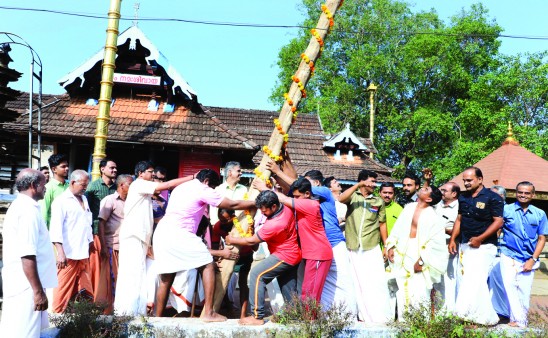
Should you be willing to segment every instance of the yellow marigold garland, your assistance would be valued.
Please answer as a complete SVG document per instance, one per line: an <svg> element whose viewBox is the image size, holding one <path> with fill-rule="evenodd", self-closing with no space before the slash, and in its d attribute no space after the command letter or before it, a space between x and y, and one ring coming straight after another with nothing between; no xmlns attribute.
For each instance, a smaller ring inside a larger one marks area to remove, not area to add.
<svg viewBox="0 0 548 338"><path fill-rule="evenodd" d="M273 120L273 121L280 135L281 134L282 136L284 141L282 145L282 148L286 148L288 142L289 136L286 132L283 131L280 121L277 118Z"/></svg>
<svg viewBox="0 0 548 338"><path fill-rule="evenodd" d="M263 172L262 173L258 167L254 169L254 174L255 172L256 177L265 182L268 187L271 188L272 186L272 184L269 179L265 176Z"/></svg>
<svg viewBox="0 0 548 338"><path fill-rule="evenodd" d="M330 30L332 26L333 28L334 22L333 15L324 3L323 5L322 3L321 7L322 11L326 14L326 16L329 20L329 28Z"/></svg>
<svg viewBox="0 0 548 338"><path fill-rule="evenodd" d="M311 29L311 34L313 35L320 46L320 52L323 51L324 42L320 35L317 31L316 29Z"/></svg>
<svg viewBox="0 0 548 338"><path fill-rule="evenodd" d="M304 85L300 79L295 75L294 76L293 74L292 79L298 86L302 94L302 98L306 98L306 91Z"/></svg>
<svg viewBox="0 0 548 338"><path fill-rule="evenodd" d="M315 62L311 61L309 57L304 53L301 54L301 59L306 63L307 63L310 69L311 73L312 74L313 74L315 70L314 63Z"/></svg>
<svg viewBox="0 0 548 338"><path fill-rule="evenodd" d="M244 212L246 216L246 219L248 224L248 228L246 232L244 232L240 222L239 221L237 217L233 217L232 221L233 221L234 226L238 232L241 238L242 237L249 237L253 236L254 232L254 227L253 229L254 221L249 210L245 210ZM245 193L243 197L244 200L248 200L249 196L248 197L248 193Z"/></svg>
<svg viewBox="0 0 548 338"><path fill-rule="evenodd" d="M279 162L283 160L283 157L280 155L275 155L273 154L271 149L266 145L264 146L263 147L263 152L269 156L270 158L276 162Z"/></svg>

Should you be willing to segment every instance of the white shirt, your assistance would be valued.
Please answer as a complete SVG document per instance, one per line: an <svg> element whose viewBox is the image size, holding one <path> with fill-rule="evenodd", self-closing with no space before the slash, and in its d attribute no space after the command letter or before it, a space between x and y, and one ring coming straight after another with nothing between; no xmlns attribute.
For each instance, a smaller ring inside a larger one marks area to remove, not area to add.
<svg viewBox="0 0 548 338"><path fill-rule="evenodd" d="M458 213L459 206L458 199L445 206L443 199L435 206L435 210L437 214L440 218L442 223L446 229L452 229L456 220ZM445 235L449 237L449 235Z"/></svg>
<svg viewBox="0 0 548 338"><path fill-rule="evenodd" d="M150 241L152 233L153 223L153 217L151 197L159 183L140 179L136 179L130 186L124 207L124 219L121 223L119 237L120 242L124 239L134 236L141 240L141 241L150 245Z"/></svg>
<svg viewBox="0 0 548 338"><path fill-rule="evenodd" d="M55 259L47 228L42 216L39 205L35 200L24 194L18 194L17 198L13 201L9 208L5 217L3 228L3 260L4 266L2 272L4 298L17 295L31 287L29 282L23 271L21 258L25 256L36 256L37 270L43 288L52 288L57 286L57 272Z"/></svg>
<svg viewBox="0 0 548 338"><path fill-rule="evenodd" d="M93 242L92 227L92 215L86 197L82 196L84 207L80 204L79 200L75 197L69 189L57 197L52 204L51 210L50 231L51 242L56 243L61 243L67 259L78 260L89 258L89 243Z"/></svg>

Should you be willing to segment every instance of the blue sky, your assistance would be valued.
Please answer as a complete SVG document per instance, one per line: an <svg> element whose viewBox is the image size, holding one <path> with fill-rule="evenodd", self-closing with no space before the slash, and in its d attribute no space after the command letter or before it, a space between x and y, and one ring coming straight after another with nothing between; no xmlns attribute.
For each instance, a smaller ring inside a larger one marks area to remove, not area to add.
<svg viewBox="0 0 548 338"><path fill-rule="evenodd" d="M279 110L267 100L276 80L278 70L276 65L278 50L299 32L297 28L260 28L213 26L176 22L152 22L140 21L139 26L198 94L199 101L204 105L227 107ZM0 32L9 32L21 36L37 51L44 65L44 93L60 95L64 91L56 81L80 65L103 47L105 42L107 21L44 13L7 10L0 8ZM298 9L300 0L245 0L231 1L209 0L191 1L141 0L139 14L140 18L172 18L208 21L286 25L298 25L304 19ZM489 9L491 18L495 19L505 30L504 34L548 37L548 28L544 17L548 11L548 0L523 0L518 7L516 1L502 0L483 0L484 5ZM40 0L12 1L0 0L0 6L48 9L89 14L106 15L110 1ZM416 0L413 8L418 11L434 8L443 20L478 1L458 0ZM502 53L513 54L548 50L548 40L502 39ZM11 67L25 73L20 81L11 87L28 92L29 51L21 47L13 46ZM133 18L135 1L123 0L122 5L122 17ZM131 26L131 21L120 21L120 32ZM0 42L6 42L5 36L1 35Z"/></svg>

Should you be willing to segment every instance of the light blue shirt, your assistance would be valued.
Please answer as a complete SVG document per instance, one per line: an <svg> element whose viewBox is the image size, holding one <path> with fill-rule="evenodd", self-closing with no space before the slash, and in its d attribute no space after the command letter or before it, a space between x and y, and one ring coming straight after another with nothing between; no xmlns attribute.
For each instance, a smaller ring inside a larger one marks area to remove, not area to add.
<svg viewBox="0 0 548 338"><path fill-rule="evenodd" d="M503 237L501 243L501 253L523 263L532 257L537 244L539 235L546 235L548 232L548 223L546 213L542 210L530 204L525 212L519 203L515 202L516 203L504 205L504 214Z"/></svg>

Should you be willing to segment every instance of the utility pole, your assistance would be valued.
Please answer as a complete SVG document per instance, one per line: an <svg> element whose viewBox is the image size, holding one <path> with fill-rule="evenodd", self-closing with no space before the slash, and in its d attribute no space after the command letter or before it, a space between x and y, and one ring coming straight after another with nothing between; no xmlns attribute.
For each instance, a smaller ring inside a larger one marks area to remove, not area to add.
<svg viewBox="0 0 548 338"><path fill-rule="evenodd" d="M377 90L377 85L376 87L372 81L369 86L365 90L370 93L370 128L369 137L372 144L373 144L374 140L374 124L375 102L375 94ZM374 158L374 154L371 150L370 154L370 158L372 159Z"/></svg>

